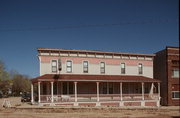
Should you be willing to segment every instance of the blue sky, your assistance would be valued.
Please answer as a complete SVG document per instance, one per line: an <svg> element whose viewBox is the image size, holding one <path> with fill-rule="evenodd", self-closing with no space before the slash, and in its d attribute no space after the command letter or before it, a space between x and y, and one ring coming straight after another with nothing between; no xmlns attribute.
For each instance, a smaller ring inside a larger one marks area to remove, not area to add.
<svg viewBox="0 0 180 118"><path fill-rule="evenodd" d="M5 64L8 70L14 69L20 73L35 77L39 75L39 65L37 55L37 48L57 48L72 49L95 50L122 52L139 53L151 54L163 49L167 46L179 46L179 26L179 11L178 13L179 5L178 0L0 0L0 58Z"/></svg>

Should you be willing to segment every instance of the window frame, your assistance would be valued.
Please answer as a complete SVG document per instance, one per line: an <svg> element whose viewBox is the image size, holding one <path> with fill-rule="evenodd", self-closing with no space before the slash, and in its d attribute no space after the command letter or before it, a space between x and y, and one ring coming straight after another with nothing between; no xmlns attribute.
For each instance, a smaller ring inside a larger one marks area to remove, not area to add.
<svg viewBox="0 0 180 118"><path fill-rule="evenodd" d="M180 95L180 91L172 91L172 97L172 99L176 99L180 99ZM175 95L176 94L173 94L174 93L179 93L179 98L176 98Z"/></svg>
<svg viewBox="0 0 180 118"><path fill-rule="evenodd" d="M68 73L72 73L72 65L72 60L67 60L66 63L66 72ZM68 62L71 62L71 65L69 66L68 66ZM71 69L71 71L68 71L68 67L69 68Z"/></svg>
<svg viewBox="0 0 180 118"><path fill-rule="evenodd" d="M171 74L172 78L179 78L180 76L174 76L174 71L176 70L180 71L179 70L178 68L173 68L175 69L172 69L171 73L172 71L172 76ZM179 73L180 75L180 72Z"/></svg>
<svg viewBox="0 0 180 118"><path fill-rule="evenodd" d="M121 63L120 65L121 69L121 74L126 74L126 64L125 63ZM124 68L123 69L122 64L124 64Z"/></svg>
<svg viewBox="0 0 180 118"><path fill-rule="evenodd" d="M138 74L141 75L143 74L143 65L144 64L140 63L138 65ZM141 68L140 66L141 64Z"/></svg>
<svg viewBox="0 0 180 118"><path fill-rule="evenodd" d="M105 74L105 62L100 62L100 72L101 74ZM104 67L101 67L101 64L104 63ZM102 72L102 70L103 70L103 71Z"/></svg>
<svg viewBox="0 0 180 118"><path fill-rule="evenodd" d="M58 64L57 60L51 60L51 72L53 73L57 73L58 71L57 66L57 62ZM56 62L56 65L54 66L53 67L53 62ZM55 71L52 69L55 68Z"/></svg>
<svg viewBox="0 0 180 118"><path fill-rule="evenodd" d="M89 67L89 62L87 61L83 61L83 69L83 73L88 73L88 69L89 68L88 65ZM87 63L87 67L84 67L86 66L84 64ZM86 69L84 68L87 68L87 71Z"/></svg>

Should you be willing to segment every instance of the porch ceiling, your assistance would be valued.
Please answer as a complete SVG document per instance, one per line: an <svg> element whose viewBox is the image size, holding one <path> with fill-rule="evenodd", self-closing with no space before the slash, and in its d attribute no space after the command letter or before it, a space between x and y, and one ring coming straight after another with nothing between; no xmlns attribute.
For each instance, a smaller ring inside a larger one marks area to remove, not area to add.
<svg viewBox="0 0 180 118"><path fill-rule="evenodd" d="M35 83L41 81L71 81L76 82L74 81L79 82L88 82L86 81L91 82L160 82L160 80L155 79L142 76L135 76L123 75L125 76L121 75L88 75L72 74L47 74L31 79L32 83Z"/></svg>

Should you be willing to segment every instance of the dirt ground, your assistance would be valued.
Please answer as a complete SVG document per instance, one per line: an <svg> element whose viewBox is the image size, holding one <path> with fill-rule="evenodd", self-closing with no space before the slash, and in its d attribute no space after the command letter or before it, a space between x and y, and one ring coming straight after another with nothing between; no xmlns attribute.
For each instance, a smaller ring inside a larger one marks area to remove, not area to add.
<svg viewBox="0 0 180 118"><path fill-rule="evenodd" d="M154 108L144 108L146 109L138 108L134 109L130 108L119 108L115 107L107 108L103 107L99 108L90 108L84 107L74 108L54 107L41 107L34 105L33 106L29 104L20 102L20 97L13 97L9 98L5 98L8 99L10 101L13 108L6 108L6 109L2 107L2 104L4 100L4 98L2 99L1 97L0 102L0 118L62 118L60 117L67 118L180 118L180 111L179 106Z"/></svg>

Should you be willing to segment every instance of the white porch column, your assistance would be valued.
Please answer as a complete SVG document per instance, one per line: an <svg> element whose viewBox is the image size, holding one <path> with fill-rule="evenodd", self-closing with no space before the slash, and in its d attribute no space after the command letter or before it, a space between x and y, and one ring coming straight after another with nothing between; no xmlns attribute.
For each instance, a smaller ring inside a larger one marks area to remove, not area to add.
<svg viewBox="0 0 180 118"><path fill-rule="evenodd" d="M160 83L158 83L158 97L160 101Z"/></svg>
<svg viewBox="0 0 180 118"><path fill-rule="evenodd" d="M31 83L31 102L33 105L34 101L34 97L33 93L34 93L33 87L33 83Z"/></svg>
<svg viewBox="0 0 180 118"><path fill-rule="evenodd" d="M107 81L107 94L109 94L109 83Z"/></svg>
<svg viewBox="0 0 180 118"><path fill-rule="evenodd" d="M144 83L142 81L142 100L144 100Z"/></svg>
<svg viewBox="0 0 180 118"><path fill-rule="evenodd" d="M75 92L75 102L77 102L77 82L74 82L74 84L75 90L74 88Z"/></svg>
<svg viewBox="0 0 180 118"><path fill-rule="evenodd" d="M53 88L53 83L55 82L51 82L51 100L52 104L54 101Z"/></svg>
<svg viewBox="0 0 180 118"><path fill-rule="evenodd" d="M97 102L99 102L99 82L96 82L97 86Z"/></svg>
<svg viewBox="0 0 180 118"><path fill-rule="evenodd" d="M120 100L122 101L123 100L122 95L122 81L120 84Z"/></svg>
<svg viewBox="0 0 180 118"><path fill-rule="evenodd" d="M40 82L38 82L38 103L42 102L41 101L40 94Z"/></svg>

